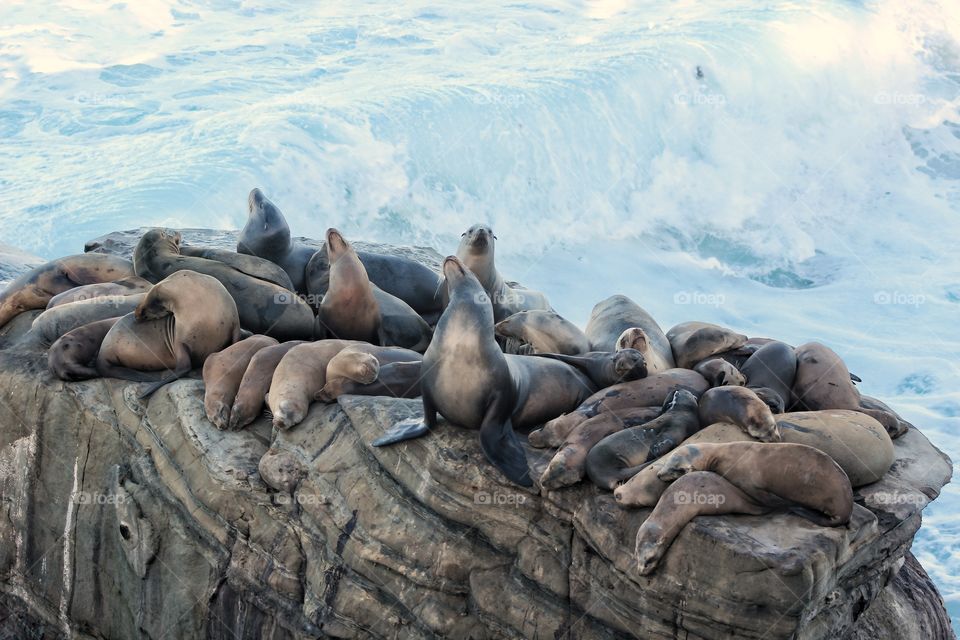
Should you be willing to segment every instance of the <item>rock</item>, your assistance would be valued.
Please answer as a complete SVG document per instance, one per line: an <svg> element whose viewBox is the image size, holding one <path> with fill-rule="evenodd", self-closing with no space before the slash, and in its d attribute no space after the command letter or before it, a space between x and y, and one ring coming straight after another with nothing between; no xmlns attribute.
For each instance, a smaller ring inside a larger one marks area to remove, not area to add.
<svg viewBox="0 0 960 640"><path fill-rule="evenodd" d="M38 257L6 244L0 242L0 287L6 286L6 284L24 272L47 261L42 258Z"/></svg>
<svg viewBox="0 0 960 640"><path fill-rule="evenodd" d="M136 398L140 386L113 379L64 384L47 374L43 353L0 353L0 637L57 638L420 638L882 638L901 628L949 634L949 622L935 589L908 553L924 507L950 478L950 462L915 428L897 441L895 466L880 482L859 489L851 526L828 530L791 515L700 517L685 528L653 576L639 576L632 555L635 532L650 510L622 510L609 495L586 483L540 495L511 485L485 461L474 432L444 423L430 436L382 449L369 443L397 420L422 415L420 401L346 395L333 405L315 404L301 426L275 435L264 416L239 432L219 431L204 417L202 380L184 379L162 388L145 404ZM127 251L134 234L111 234L96 247ZM542 473L553 452L527 448L534 476Z"/></svg>

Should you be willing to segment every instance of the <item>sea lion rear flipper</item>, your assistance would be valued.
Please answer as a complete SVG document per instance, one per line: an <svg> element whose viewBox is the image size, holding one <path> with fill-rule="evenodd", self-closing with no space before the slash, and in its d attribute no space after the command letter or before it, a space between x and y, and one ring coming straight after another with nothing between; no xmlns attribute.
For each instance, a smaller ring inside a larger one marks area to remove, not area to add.
<svg viewBox="0 0 960 640"><path fill-rule="evenodd" d="M503 420L497 417L494 404L488 409L480 428L480 439L481 447L488 461L496 467L511 481L521 486L530 487L533 483L530 477L528 463L523 449L513 429L510 418Z"/></svg>

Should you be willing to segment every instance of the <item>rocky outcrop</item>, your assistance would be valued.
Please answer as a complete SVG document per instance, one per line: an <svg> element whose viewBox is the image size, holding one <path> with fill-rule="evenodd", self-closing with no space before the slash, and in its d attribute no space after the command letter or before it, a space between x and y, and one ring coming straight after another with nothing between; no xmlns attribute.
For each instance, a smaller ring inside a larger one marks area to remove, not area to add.
<svg viewBox="0 0 960 640"><path fill-rule="evenodd" d="M699 517L686 526L653 576L639 576L632 555L634 535L649 510L623 510L605 493L585 484L541 495L509 485L482 457L475 433L446 423L424 438L380 450L369 443L397 420L422 414L419 401L347 396L334 406L315 405L299 427L274 435L266 418L239 432L220 432L204 418L201 381L188 379L165 386L145 404L136 399L137 386L111 379L64 384L46 374L43 354L0 351L0 629L14 637L177 638L436 638L769 638L902 637L899 630L923 628L950 638L949 622L933 587L908 552L923 508L950 478L950 462L915 429L896 441L896 464L880 482L860 489L851 525L828 530L791 515ZM543 472L551 452L527 449L535 475Z"/></svg>

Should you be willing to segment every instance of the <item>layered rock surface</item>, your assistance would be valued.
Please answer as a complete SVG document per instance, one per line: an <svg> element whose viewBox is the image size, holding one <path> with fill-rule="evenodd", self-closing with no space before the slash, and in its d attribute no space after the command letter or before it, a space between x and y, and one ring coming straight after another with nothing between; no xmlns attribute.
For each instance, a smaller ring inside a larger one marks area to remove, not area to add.
<svg viewBox="0 0 960 640"><path fill-rule="evenodd" d="M951 637L949 621L934 588L908 552L923 508L950 478L950 462L915 429L895 442L896 462L884 480L858 490L854 517L848 527L827 529L792 515L698 517L684 529L653 576L639 576L632 556L634 535L649 510L622 510L609 495L587 484L541 495L509 485L482 457L475 433L446 423L424 438L379 450L369 443L397 420L422 415L419 400L343 397L338 405L314 405L307 419L293 431L274 434L264 417L242 432L220 432L204 418L200 380L181 380L162 389L145 404L136 399L138 386L111 379L65 384L48 376L43 354L6 349L0 357L0 637L193 638L675 638L879 638L925 629L931 638ZM102 240L99 246L123 253L137 237L132 233ZM527 449L535 476L544 470L551 452ZM204 233L186 231L183 240L198 243ZM19 319L3 333L22 331L27 319Z"/></svg>

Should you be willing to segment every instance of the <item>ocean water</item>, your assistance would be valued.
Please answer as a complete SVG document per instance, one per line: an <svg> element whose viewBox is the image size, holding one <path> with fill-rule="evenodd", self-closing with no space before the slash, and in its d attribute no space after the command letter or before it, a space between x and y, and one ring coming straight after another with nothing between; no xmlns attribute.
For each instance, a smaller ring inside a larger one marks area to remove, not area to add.
<svg viewBox="0 0 960 640"><path fill-rule="evenodd" d="M954 459L960 462L960 255L960 5L952 1L788 2L573 0L493 3L373 1L308 3L291 0L150 0L145 2L3 0L0 14L0 240L46 257L80 252L84 241L106 231L143 225L238 227L244 223L247 192L257 185L285 212L296 234L318 237L335 225L349 238L427 245L453 254L461 231L476 221L491 223L498 236L498 261L506 276L545 291L559 312L582 325L596 300L624 292L650 311L665 328L686 320L706 320L797 344L814 339L830 344L863 379L861 389L890 403ZM928 510L913 549L947 600L955 627L960 626L960 486L951 484Z"/></svg>

